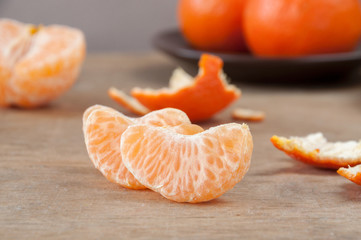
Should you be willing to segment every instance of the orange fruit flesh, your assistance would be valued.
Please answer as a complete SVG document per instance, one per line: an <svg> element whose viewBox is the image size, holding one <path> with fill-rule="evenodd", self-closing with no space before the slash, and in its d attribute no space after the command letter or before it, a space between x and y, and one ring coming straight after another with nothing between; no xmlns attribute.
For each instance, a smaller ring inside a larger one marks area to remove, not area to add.
<svg viewBox="0 0 361 240"><path fill-rule="evenodd" d="M6 89L9 81L11 77L11 69L13 65L17 60L22 53L23 49L28 41L29 37L28 38L29 32L24 28L22 24L15 21L2 20L0 23L0 36L1 34L0 43L0 106L7 106L8 104L6 97Z"/></svg>
<svg viewBox="0 0 361 240"><path fill-rule="evenodd" d="M123 133L121 141L121 151L124 163L128 169L136 178L140 182L145 186L159 193L168 199L179 202L189 202L194 203L208 201L218 197L230 189L243 178L249 168L253 146L252 138L247 125L243 125L233 123L222 125L190 136L176 133L170 129L155 127L147 125L137 125L131 126Z"/></svg>
<svg viewBox="0 0 361 240"><path fill-rule="evenodd" d="M337 169L341 167L354 166L361 163L361 142L350 141L346 142L327 142L322 133L314 133L316 134L311 134L305 137L292 137L288 139L283 137L273 136L271 140L275 147L284 152L293 158L302 162L318 167L324 168Z"/></svg>
<svg viewBox="0 0 361 240"><path fill-rule="evenodd" d="M81 65L85 55L85 43L84 36L79 30L64 26L53 25L36 29L32 26L9 20L0 20L0 32L6 35L6 41L0 41L1 56L0 59L0 68L7 70L1 76L1 80L2 90L0 98L0 102L1 106L14 105L27 108L37 107L46 104L61 95L72 86L79 73Z"/></svg>
<svg viewBox="0 0 361 240"><path fill-rule="evenodd" d="M133 120L124 117L114 110L110 108L102 107L102 109L88 109L84 117L88 115L86 122L84 124L84 133L87 149L91 160L96 168L100 170L103 175L110 181L121 185L128 188L137 189L144 189L144 186L138 182L122 163L119 149L119 145L122 132L124 132L129 125L133 124Z"/></svg>
<svg viewBox="0 0 361 240"><path fill-rule="evenodd" d="M338 169L337 173L355 183L359 185L361 185L361 165L357 165L357 166L345 168L341 167L343 168Z"/></svg>
<svg viewBox="0 0 361 240"><path fill-rule="evenodd" d="M111 108L99 105L96 105L89 108L84 112L83 119L83 129L86 146L90 158L96 168L110 181L121 185L127 188L136 189L144 189L145 187L137 181L124 165L122 161L122 157L120 151L120 140L123 133L130 125L137 124L145 124L162 127L173 127L176 132L189 135L203 131L201 127L191 124L186 114L176 109L169 108L156 111L150 113L141 118L131 118L124 115Z"/></svg>
<svg viewBox="0 0 361 240"><path fill-rule="evenodd" d="M185 112L192 121L199 121L206 120L222 110L234 101L240 97L241 93L239 89L234 86L227 83L222 72L223 61L219 58L208 54L203 54L199 62L200 72L196 78L189 80L189 76L186 75L180 78L185 79L175 87L161 89L157 90L133 88L130 94L139 101L144 106L150 110L155 110L170 107L179 109Z"/></svg>

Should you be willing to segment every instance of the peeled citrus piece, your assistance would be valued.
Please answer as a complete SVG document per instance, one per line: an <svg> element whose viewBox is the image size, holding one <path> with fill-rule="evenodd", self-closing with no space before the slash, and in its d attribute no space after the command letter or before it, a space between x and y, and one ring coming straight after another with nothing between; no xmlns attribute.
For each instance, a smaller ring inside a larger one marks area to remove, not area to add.
<svg viewBox="0 0 361 240"><path fill-rule="evenodd" d="M120 152L120 140L123 133L130 125L137 124L145 124L162 127L165 126L169 126L176 127L174 131L185 132L188 134L204 130L190 126L191 129L183 129L182 125L185 124L191 125L191 124L186 114L179 110L168 108L152 112L141 118L131 118L126 116L111 108L99 105L95 105L85 110L83 117L83 129L87 150L90 158L96 168L110 181L121 185L127 188L138 189L144 189L145 187L136 180L123 164Z"/></svg>
<svg viewBox="0 0 361 240"><path fill-rule="evenodd" d="M113 87L108 90L108 94L113 100L126 109L135 114L142 116L150 112L150 110L145 107L141 104L135 99L130 96L129 96L122 91Z"/></svg>
<svg viewBox="0 0 361 240"><path fill-rule="evenodd" d="M352 141L342 142L327 142L327 140L322 133L316 133L303 137L291 137L288 139L284 137L272 136L271 141L275 147L283 151L288 155L295 159L308 164L323 168L337 169L341 167L354 166L361 163L361 142Z"/></svg>
<svg viewBox="0 0 361 240"><path fill-rule="evenodd" d="M27 108L31 108L44 105L55 99L61 95L72 86L79 73L81 65L85 55L85 42L83 33L76 29L65 26L56 25L36 27L7 19L2 19L0 22L0 34L5 37L0 40L0 102L0 106L7 106L12 105Z"/></svg>
<svg viewBox="0 0 361 240"><path fill-rule="evenodd" d="M110 181L121 185L128 188L137 189L144 189L144 186L138 182L122 163L119 147L120 139L122 134L129 125L133 124L133 121L111 108L103 107L100 109L88 109L84 115L84 119L88 119L83 124L85 140L89 156L96 168Z"/></svg>
<svg viewBox="0 0 361 240"><path fill-rule="evenodd" d="M202 54L199 64L200 70L198 75L194 78L191 77L182 70L176 70L173 75L170 81L170 87L156 90L149 89L133 88L130 94L141 103L146 108L150 110L155 110L170 107L179 109L185 112L192 121L200 121L208 119L225 108L231 103L240 97L241 92L236 86L228 84L222 71L223 62L219 57L206 54Z"/></svg>
<svg viewBox="0 0 361 240"><path fill-rule="evenodd" d="M31 34L30 33L30 26L25 28L22 23L6 19L2 19L0 22L0 86L0 107L8 106L9 105L6 94L7 92L7 86L10 80L12 74L12 70L13 66L18 59L22 56L27 49L30 43Z"/></svg>
<svg viewBox="0 0 361 240"><path fill-rule="evenodd" d="M361 164L353 167L343 168L345 167L338 169L337 173L355 183L359 185L361 185Z"/></svg>
<svg viewBox="0 0 361 240"><path fill-rule="evenodd" d="M121 141L121 151L124 164L135 177L140 182L145 186L159 193L168 199L179 202L189 202L194 203L208 201L218 197L232 188L240 181L249 169L253 145L251 134L247 125L243 124L230 123L230 124L221 125L193 135L186 135L177 133L167 128L163 128L146 125L135 125L131 126L123 133Z"/></svg>
<svg viewBox="0 0 361 240"><path fill-rule="evenodd" d="M232 117L237 120L254 121L256 122L263 121L265 117L265 113L261 111L248 109L239 108L235 108L232 113Z"/></svg>

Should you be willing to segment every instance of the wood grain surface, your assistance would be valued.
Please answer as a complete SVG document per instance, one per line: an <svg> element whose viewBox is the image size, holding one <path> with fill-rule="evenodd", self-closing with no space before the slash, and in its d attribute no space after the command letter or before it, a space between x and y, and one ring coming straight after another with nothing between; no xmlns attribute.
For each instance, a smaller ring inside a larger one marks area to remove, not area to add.
<svg viewBox="0 0 361 240"><path fill-rule="evenodd" d="M81 118L84 110L92 104L104 104L126 112L108 98L106 92L111 85L127 91L134 86L160 87L166 85L175 64L161 55L151 53L135 55L89 55L80 78L70 91L48 107L36 110L0 109L0 239L359 239L361 235L360 221L361 217L361 187L341 177L334 171L318 169L296 162L274 148L269 139L274 134L286 136L301 135L321 131L332 141L361 139L361 83L314 86L283 87L270 85L257 86L235 82L242 88L243 96L237 103L210 121L201 124L204 128L233 121L230 117L232 108L238 106L266 111L266 120L261 123L249 123L254 139L254 150L250 172L231 190L216 200L200 204L183 204L172 202L149 190L136 191L123 188L109 182L94 168L88 157L83 139Z"/></svg>

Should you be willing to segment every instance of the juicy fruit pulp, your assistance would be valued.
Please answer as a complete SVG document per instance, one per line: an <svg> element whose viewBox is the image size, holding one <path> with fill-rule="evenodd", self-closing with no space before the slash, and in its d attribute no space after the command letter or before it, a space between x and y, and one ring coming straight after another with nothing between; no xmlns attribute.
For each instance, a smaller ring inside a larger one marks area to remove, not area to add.
<svg viewBox="0 0 361 240"><path fill-rule="evenodd" d="M181 125L185 123L191 124L187 116L182 112L176 109L164 109L150 113L141 118L131 118L126 116L111 108L99 105L95 105L87 109L83 116L83 129L85 141L89 156L95 166L109 181L120 184L122 186L134 189L144 189L145 187L137 181L124 165L122 161L122 157L120 153L120 142L122 134L130 125L139 124L147 124L155 126L167 126L178 127L178 131L182 131Z"/></svg>
<svg viewBox="0 0 361 240"><path fill-rule="evenodd" d="M154 111L140 118L129 118L111 108L99 105L95 105L85 111L83 117L83 130L87 149L94 166L110 181L131 189L140 189L149 188L160 193L166 198L180 202L201 202L210 200L220 196L240 181L249 169L253 145L252 137L247 125L242 125L233 123L218 126L205 131L200 126L192 124L184 112L170 108Z"/></svg>
<svg viewBox="0 0 361 240"><path fill-rule="evenodd" d="M27 108L31 108L44 105L58 97L71 87L78 75L80 70L80 66L85 56L85 42L83 34L78 30L73 28L57 25L35 27L15 21L6 19L1 19L0 24L0 107L4 107L12 105Z"/></svg>
<svg viewBox="0 0 361 240"><path fill-rule="evenodd" d="M232 123L212 128L208 130L192 135L187 135L176 133L168 129L144 125L138 125L130 126L123 134L121 142L121 150L124 164L135 177L145 186L159 193L168 199L180 202L191 202L193 203L207 201L218 197L230 189L243 178L249 168L253 146L252 138L247 125L243 125Z"/></svg>

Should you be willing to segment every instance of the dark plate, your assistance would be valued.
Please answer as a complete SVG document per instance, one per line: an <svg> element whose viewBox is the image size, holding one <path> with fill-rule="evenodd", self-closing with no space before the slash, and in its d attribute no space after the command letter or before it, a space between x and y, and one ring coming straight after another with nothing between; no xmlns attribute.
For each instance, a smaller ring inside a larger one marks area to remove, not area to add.
<svg viewBox="0 0 361 240"><path fill-rule="evenodd" d="M333 54L315 55L307 57L291 58L262 58L253 56L248 53L230 53L208 52L217 55L223 59L224 63L224 72L233 80L237 81L297 83L314 82L332 82L346 79L356 72L361 65L361 51L360 48L352 52ZM177 60L179 65L192 74L196 74L198 69L197 63L200 56L203 52L195 49L188 45L178 30L171 29L160 33L152 40L155 47Z"/></svg>

